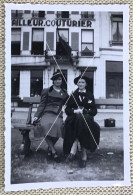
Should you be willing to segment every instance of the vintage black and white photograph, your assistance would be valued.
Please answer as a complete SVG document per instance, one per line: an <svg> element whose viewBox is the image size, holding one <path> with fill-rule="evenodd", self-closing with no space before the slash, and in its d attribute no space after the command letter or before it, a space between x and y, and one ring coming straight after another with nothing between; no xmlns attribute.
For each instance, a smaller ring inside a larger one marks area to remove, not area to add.
<svg viewBox="0 0 133 195"><path fill-rule="evenodd" d="M130 185L129 132L129 78L129 50L128 46L129 42L129 10L127 5L102 5L98 6L82 5L54 5L6 4L6 18L5 22L6 40L6 62L5 83L6 87L5 112L5 179L5 187L6 191L44 188L75 187L114 186L125 186Z"/></svg>

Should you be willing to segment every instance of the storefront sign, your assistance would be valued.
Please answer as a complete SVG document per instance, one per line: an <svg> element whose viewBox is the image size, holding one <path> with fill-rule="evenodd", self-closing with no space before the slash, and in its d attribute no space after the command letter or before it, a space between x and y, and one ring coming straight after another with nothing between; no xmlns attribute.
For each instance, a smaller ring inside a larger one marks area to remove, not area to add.
<svg viewBox="0 0 133 195"><path fill-rule="evenodd" d="M56 26L60 27L60 26L64 27L62 26L75 27L90 27L92 26L92 22L89 20L77 20L79 21L73 20L67 20L65 19L61 20L63 19L55 20L49 20L35 19L31 19L27 20L23 19L13 19L12 22L12 26L39 26L37 27L41 26L39 27L45 26L49 27L50 26L54 26L52 27Z"/></svg>

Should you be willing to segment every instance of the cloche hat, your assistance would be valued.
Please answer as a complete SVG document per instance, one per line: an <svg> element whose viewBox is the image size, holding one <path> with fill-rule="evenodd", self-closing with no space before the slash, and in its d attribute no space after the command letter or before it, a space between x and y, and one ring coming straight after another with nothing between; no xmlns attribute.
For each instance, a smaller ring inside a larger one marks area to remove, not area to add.
<svg viewBox="0 0 133 195"><path fill-rule="evenodd" d="M51 80L55 80L60 77L62 78L62 75L58 69L55 73L54 71L52 78L51 76Z"/></svg>
<svg viewBox="0 0 133 195"><path fill-rule="evenodd" d="M80 79L84 79L88 85L89 81L89 79L85 76L80 75L74 79L74 84L75 82L76 86L79 80Z"/></svg>

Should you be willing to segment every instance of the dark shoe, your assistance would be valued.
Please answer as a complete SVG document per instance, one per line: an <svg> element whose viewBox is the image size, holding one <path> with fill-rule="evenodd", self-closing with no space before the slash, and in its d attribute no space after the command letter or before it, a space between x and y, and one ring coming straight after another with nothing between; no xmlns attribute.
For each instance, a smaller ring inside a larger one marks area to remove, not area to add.
<svg viewBox="0 0 133 195"><path fill-rule="evenodd" d="M79 164L80 169L81 168L85 168L86 166L86 160L81 160Z"/></svg>
<svg viewBox="0 0 133 195"><path fill-rule="evenodd" d="M51 160L52 158L52 151L48 148L47 152L47 156L48 160Z"/></svg>
<svg viewBox="0 0 133 195"><path fill-rule="evenodd" d="M60 163L61 161L61 160L57 153L52 153L52 157L53 159L56 163Z"/></svg>

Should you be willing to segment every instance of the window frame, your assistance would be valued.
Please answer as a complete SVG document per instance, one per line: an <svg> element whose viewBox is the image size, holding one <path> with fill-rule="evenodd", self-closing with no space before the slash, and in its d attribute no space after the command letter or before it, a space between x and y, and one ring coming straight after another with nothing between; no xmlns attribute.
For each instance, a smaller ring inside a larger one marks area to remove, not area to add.
<svg viewBox="0 0 133 195"><path fill-rule="evenodd" d="M94 56L94 29L81 29L81 56L89 57L90 56ZM89 31L87 32L91 31L93 33L92 37L93 35L93 42L82 42L82 37L83 31ZM92 49L93 47L92 52L91 50L89 55L83 55L82 46L82 44L92 44Z"/></svg>
<svg viewBox="0 0 133 195"><path fill-rule="evenodd" d="M12 35L12 31L15 30L20 30L20 41L12 41L11 39L11 55L20 55L21 53L21 35L22 33L21 28L11 28L11 37ZM12 45L16 43L17 44L19 44L19 52L18 49L16 51L18 52L14 52L15 50L13 52L12 48Z"/></svg>
<svg viewBox="0 0 133 195"><path fill-rule="evenodd" d="M118 27L119 23L122 23L123 24L123 14L111 14L110 18L111 20L111 41L109 41L110 46L122 46L123 44L123 34L122 37L122 41L116 40L118 41L113 40L113 35L112 30L113 22L117 22L117 35L118 33ZM113 17L115 17L122 18L122 21L113 21ZM122 26L123 29L123 25Z"/></svg>
<svg viewBox="0 0 133 195"><path fill-rule="evenodd" d="M32 28L32 36L31 49L31 54L34 55L44 55L44 28ZM36 30L43 30L43 41L42 42L40 41L41 42L37 41L33 41L33 31ZM42 43L42 47L43 47L42 51L41 50L37 50L33 50L33 43L37 42L35 43L39 42L37 43ZM41 51L40 54L39 51L40 51ZM38 52L37 52L37 51L38 51Z"/></svg>

